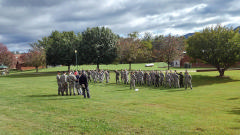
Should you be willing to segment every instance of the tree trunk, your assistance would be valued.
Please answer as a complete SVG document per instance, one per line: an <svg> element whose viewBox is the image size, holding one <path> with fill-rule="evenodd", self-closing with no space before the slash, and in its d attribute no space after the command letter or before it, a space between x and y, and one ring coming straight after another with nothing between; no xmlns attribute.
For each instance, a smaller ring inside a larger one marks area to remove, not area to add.
<svg viewBox="0 0 240 135"><path fill-rule="evenodd" d="M70 72L70 65L68 65L68 72Z"/></svg>
<svg viewBox="0 0 240 135"><path fill-rule="evenodd" d="M99 63L97 63L97 71L101 70L99 68Z"/></svg>
<svg viewBox="0 0 240 135"><path fill-rule="evenodd" d="M168 71L170 67L169 68L170 63L168 61Z"/></svg>
<svg viewBox="0 0 240 135"><path fill-rule="evenodd" d="M225 69L218 68L219 74L220 74L219 77L223 77L224 75Z"/></svg>
<svg viewBox="0 0 240 135"><path fill-rule="evenodd" d="M131 71L131 62L129 62L129 71Z"/></svg>
<svg viewBox="0 0 240 135"><path fill-rule="evenodd" d="M37 73L38 71L38 66L35 67L36 71Z"/></svg>

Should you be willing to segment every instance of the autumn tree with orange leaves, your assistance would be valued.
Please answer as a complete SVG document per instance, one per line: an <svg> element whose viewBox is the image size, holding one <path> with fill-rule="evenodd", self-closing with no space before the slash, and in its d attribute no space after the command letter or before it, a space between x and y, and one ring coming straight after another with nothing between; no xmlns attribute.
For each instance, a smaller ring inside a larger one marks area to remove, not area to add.
<svg viewBox="0 0 240 135"><path fill-rule="evenodd" d="M2 64L8 66L9 68L14 65L14 64L16 61L16 59L13 54L9 51L7 47L1 43L0 44L0 64Z"/></svg>

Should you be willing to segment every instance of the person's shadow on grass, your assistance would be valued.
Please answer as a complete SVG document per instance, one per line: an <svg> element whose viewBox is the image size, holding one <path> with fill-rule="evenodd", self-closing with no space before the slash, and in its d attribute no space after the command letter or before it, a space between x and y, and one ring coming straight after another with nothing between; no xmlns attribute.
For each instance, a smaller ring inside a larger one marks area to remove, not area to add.
<svg viewBox="0 0 240 135"><path fill-rule="evenodd" d="M73 96L75 95L69 96L70 95L66 96L66 95L63 96L55 94L46 94L42 95L27 95L27 97L34 98L41 98L41 100L62 100L77 99L81 99L82 96L80 95Z"/></svg>

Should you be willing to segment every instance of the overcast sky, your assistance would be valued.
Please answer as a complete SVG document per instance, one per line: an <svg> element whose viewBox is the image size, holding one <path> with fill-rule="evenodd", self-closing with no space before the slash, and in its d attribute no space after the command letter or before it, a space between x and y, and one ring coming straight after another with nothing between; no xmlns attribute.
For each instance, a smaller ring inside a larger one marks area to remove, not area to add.
<svg viewBox="0 0 240 135"><path fill-rule="evenodd" d="M30 48L28 44L36 41L44 36L48 36L53 30L64 31L73 31L77 33L84 31L87 27L104 26L111 28L113 32L122 36L126 35L131 32L137 31L141 33L148 32L155 34L170 34L182 35L202 30L205 26L212 26L218 24L235 27L240 25L240 0L0 0L0 42L6 45L10 51L25 51Z"/></svg>

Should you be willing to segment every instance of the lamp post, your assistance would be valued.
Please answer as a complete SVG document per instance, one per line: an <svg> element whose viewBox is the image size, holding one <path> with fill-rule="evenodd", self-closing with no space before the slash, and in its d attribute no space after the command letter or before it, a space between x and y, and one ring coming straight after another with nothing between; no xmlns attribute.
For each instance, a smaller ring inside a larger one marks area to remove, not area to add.
<svg viewBox="0 0 240 135"><path fill-rule="evenodd" d="M75 50L76 61L77 69L78 70L77 57L77 50Z"/></svg>

